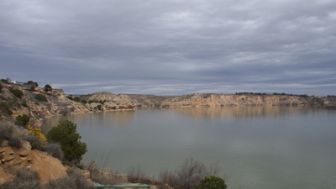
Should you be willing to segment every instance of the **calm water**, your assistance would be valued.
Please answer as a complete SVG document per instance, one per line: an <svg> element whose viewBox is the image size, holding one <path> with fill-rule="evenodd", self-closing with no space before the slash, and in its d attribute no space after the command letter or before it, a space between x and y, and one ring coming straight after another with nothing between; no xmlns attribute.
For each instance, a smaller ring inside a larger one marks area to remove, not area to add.
<svg viewBox="0 0 336 189"><path fill-rule="evenodd" d="M155 175L164 170L173 170L181 164L187 158L191 157L206 164L216 164L220 167L222 176L227 180L229 188L236 189L317 189L336 189L336 111L320 110L308 110L288 108L220 108L216 109L204 108L196 108L192 109L164 110L139 110L135 112L120 112L80 115L73 117L84 140L88 145L88 152L85 157L85 161L94 160L102 167L109 167L122 172L127 172L133 168L139 168L149 175Z"/></svg>

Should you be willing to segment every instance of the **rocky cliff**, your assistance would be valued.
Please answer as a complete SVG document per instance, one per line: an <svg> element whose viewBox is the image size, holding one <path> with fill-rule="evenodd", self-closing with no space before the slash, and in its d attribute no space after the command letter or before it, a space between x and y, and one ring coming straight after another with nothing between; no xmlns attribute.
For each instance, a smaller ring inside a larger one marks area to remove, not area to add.
<svg viewBox="0 0 336 189"><path fill-rule="evenodd" d="M1 87L0 96L0 119L10 116L13 117L24 114L28 115L32 118L37 120L43 118L52 116L60 114L75 113L84 113L89 111L84 105L78 102L72 100L67 97L62 90L58 89L54 89L51 91L46 91L42 88L38 87L32 87L27 84L19 84L3 82L0 82Z"/></svg>
<svg viewBox="0 0 336 189"><path fill-rule="evenodd" d="M236 106L240 107L249 106L290 106L319 107L323 107L324 103L323 99L314 97L307 96L287 95L270 95L248 94L230 95L222 94L195 94L191 95L182 96L167 98L161 102L161 107L192 107L207 106L211 107L220 106Z"/></svg>
<svg viewBox="0 0 336 189"><path fill-rule="evenodd" d="M100 93L96 93L88 95L84 97L85 103L86 101L85 106L91 111L106 111L125 110L134 110L136 106L136 101L127 95L109 93L107 92L102 92Z"/></svg>

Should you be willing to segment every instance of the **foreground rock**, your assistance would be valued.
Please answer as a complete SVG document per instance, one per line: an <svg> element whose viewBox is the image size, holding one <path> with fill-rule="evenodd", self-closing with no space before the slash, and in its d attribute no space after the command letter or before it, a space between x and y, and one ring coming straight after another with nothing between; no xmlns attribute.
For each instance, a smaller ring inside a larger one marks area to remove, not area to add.
<svg viewBox="0 0 336 189"><path fill-rule="evenodd" d="M8 170L16 170L25 169L30 170L37 173L41 183L44 184L49 182L55 180L63 178L67 175L66 171L66 167L64 167L62 163L57 159L49 155L45 152L43 152L36 150L32 150L26 142L25 147L18 149L7 146L3 147L0 147L0 185L6 182L10 182L14 177Z"/></svg>

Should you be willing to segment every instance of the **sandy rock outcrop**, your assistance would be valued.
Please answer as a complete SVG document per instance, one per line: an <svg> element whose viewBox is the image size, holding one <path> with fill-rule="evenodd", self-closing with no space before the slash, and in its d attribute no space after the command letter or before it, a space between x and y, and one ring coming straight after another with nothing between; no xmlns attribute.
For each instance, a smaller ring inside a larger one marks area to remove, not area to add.
<svg viewBox="0 0 336 189"><path fill-rule="evenodd" d="M304 96L284 95L235 95L213 94L192 94L194 95L179 96L165 99L161 104L162 107L188 107L188 106L192 107L207 106L211 107L220 106L310 106L314 105L315 101L314 101L313 97ZM317 103L316 105L322 105Z"/></svg>
<svg viewBox="0 0 336 189"><path fill-rule="evenodd" d="M94 111L107 111L126 110L134 110L136 106L137 106L135 101L127 95L109 93L107 92L102 92L100 93L95 93L91 95L87 98L87 102L86 106L89 110Z"/></svg>
<svg viewBox="0 0 336 189"><path fill-rule="evenodd" d="M36 172L42 184L47 183L50 181L62 178L67 175L66 171L66 167L64 167L62 163L57 159L47 154L47 153L36 150L32 150L29 142L24 142L23 147L19 149L10 147L8 146L0 148L0 184L6 182L10 181L15 177L9 173L4 170L13 169L27 169Z"/></svg>

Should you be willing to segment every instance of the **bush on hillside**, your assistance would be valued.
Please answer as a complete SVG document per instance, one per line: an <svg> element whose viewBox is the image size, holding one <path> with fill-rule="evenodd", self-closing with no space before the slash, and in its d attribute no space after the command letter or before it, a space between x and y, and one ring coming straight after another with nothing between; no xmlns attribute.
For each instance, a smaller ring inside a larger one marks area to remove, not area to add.
<svg viewBox="0 0 336 189"><path fill-rule="evenodd" d="M10 123L6 122L0 122L0 145L4 140L8 141L9 146L15 147L17 148L21 147L22 141L22 134L19 128L16 126Z"/></svg>
<svg viewBox="0 0 336 189"><path fill-rule="evenodd" d="M52 92L52 88L51 85L47 84L44 86L44 91L47 92Z"/></svg>
<svg viewBox="0 0 336 189"><path fill-rule="evenodd" d="M49 142L59 143L61 146L62 150L64 153L64 157L67 161L78 164L82 158L82 156L86 153L87 147L86 149L86 144L80 141L81 137L78 133L76 129L76 124L68 120L61 120L57 126L53 128L48 132L47 137Z"/></svg>
<svg viewBox="0 0 336 189"><path fill-rule="evenodd" d="M56 158L60 160L63 160L64 154L61 148L60 144L52 143L45 143L47 144L43 145L41 150L46 152Z"/></svg>
<svg viewBox="0 0 336 189"><path fill-rule="evenodd" d="M0 94L2 91L3 87L1 83L0 84Z"/></svg>
<svg viewBox="0 0 336 189"><path fill-rule="evenodd" d="M34 149L41 150L42 152L43 147L43 143L36 137L32 135L26 135L28 136L24 136L23 139L27 141L31 144L32 149Z"/></svg>
<svg viewBox="0 0 336 189"><path fill-rule="evenodd" d="M28 107L27 101L23 100L24 101L20 104L24 107Z"/></svg>
<svg viewBox="0 0 336 189"><path fill-rule="evenodd" d="M27 129L29 133L33 136L34 136L42 142L46 142L47 140L47 139L43 132L42 132L41 128L38 127L28 126Z"/></svg>
<svg viewBox="0 0 336 189"><path fill-rule="evenodd" d="M31 91L33 91L38 87L38 83L34 81L30 81L32 80L29 81L24 84L28 86L29 86Z"/></svg>
<svg viewBox="0 0 336 189"><path fill-rule="evenodd" d="M55 143L50 143L44 142L39 139L35 136L31 135L26 135L28 136L24 136L23 139L24 140L28 141L31 145L32 147L32 149L34 149L47 152L50 156L51 155L56 158L60 160L63 160L64 154L62 150L60 145Z"/></svg>
<svg viewBox="0 0 336 189"><path fill-rule="evenodd" d="M12 94L18 98L22 98L23 94L23 92L19 89L13 88L11 88L9 89Z"/></svg>
<svg viewBox="0 0 336 189"><path fill-rule="evenodd" d="M40 102L46 102L47 100L47 98L42 94L36 94L35 97L36 100Z"/></svg>
<svg viewBox="0 0 336 189"><path fill-rule="evenodd" d="M28 115L24 114L17 116L16 119L15 123L16 125L26 127L28 125L30 118Z"/></svg>
<svg viewBox="0 0 336 189"><path fill-rule="evenodd" d="M10 105L9 107L8 103L4 102L0 102L0 110L3 114L8 115L12 115L13 112L11 110Z"/></svg>
<svg viewBox="0 0 336 189"><path fill-rule="evenodd" d="M222 178L214 176L208 176L204 178L203 178L200 183L195 189L226 189L227 187L225 182Z"/></svg>

